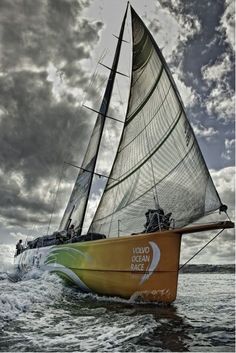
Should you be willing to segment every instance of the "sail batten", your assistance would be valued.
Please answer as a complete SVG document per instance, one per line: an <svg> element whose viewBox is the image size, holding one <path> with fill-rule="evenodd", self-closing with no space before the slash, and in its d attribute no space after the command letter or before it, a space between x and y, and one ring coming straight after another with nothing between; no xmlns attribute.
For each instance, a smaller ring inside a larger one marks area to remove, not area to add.
<svg viewBox="0 0 236 353"><path fill-rule="evenodd" d="M185 112L184 107L175 83L161 52L150 33L135 11L131 7L132 25L132 51L133 55L130 94L124 128L114 163L101 200L95 215L90 229L112 236L116 236L118 224L120 234L126 234L143 231L145 220L145 213L150 209L154 209L158 205L163 208L166 213L171 213L177 227L184 226L221 206L221 202L212 180L192 129Z"/></svg>

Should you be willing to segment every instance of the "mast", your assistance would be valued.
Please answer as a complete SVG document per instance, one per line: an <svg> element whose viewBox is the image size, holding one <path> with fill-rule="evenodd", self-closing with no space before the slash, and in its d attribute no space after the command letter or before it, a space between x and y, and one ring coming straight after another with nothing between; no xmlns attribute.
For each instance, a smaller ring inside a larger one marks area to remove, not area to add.
<svg viewBox="0 0 236 353"><path fill-rule="evenodd" d="M88 188L88 192L84 209L81 221L81 226L78 230L78 234L81 234L87 209L90 194L93 180L93 176L96 166L97 159L100 147L102 137L106 118L109 107L111 97L113 89L115 77L116 77L117 69L120 55L122 40L123 42L123 36L125 25L129 4L128 2L121 26L117 44L112 66L110 69L110 73L105 91L101 105L99 111L98 118L101 117L101 127L99 133L99 140L96 151L94 164L92 170L91 169L92 177L90 180Z"/></svg>

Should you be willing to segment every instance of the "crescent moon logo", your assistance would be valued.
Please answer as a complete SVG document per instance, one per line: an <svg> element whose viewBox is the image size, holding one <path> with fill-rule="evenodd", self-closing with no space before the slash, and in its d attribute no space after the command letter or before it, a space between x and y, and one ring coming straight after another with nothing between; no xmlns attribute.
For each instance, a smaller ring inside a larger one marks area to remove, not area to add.
<svg viewBox="0 0 236 353"><path fill-rule="evenodd" d="M152 275L158 264L160 260L160 250L156 243L152 241L150 241L149 244L151 246L153 253L151 264L149 266L146 270L146 272L142 277L140 281L140 284L142 284Z"/></svg>

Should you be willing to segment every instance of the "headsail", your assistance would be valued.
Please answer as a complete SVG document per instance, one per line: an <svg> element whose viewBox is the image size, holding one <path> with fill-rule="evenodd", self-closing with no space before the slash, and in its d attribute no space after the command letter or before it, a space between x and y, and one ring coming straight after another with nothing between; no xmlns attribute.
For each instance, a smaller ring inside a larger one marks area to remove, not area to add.
<svg viewBox="0 0 236 353"><path fill-rule="evenodd" d="M182 101L166 63L152 36L135 11L131 7L133 42L133 54L132 75L129 102L123 132L111 173L102 198L92 223L91 230L112 236L117 234L119 222L120 234L128 234L142 231L145 223L145 211L155 208L157 203L167 212L171 212L176 226L183 226L220 207L221 203L219 196L215 188L192 129L186 117Z"/></svg>
<svg viewBox="0 0 236 353"><path fill-rule="evenodd" d="M125 13L121 27L115 54L112 66L103 98L97 119L93 130L85 156L81 167L86 170L81 170L78 176L73 190L64 214L59 227L59 230L67 229L70 223L73 223L78 234L80 234L82 229L83 224L92 182L94 170L95 170L98 153L106 117L109 106L118 65L121 47L128 7L128 4Z"/></svg>
<svg viewBox="0 0 236 353"><path fill-rule="evenodd" d="M97 118L90 140L84 159L82 164L82 168L87 170L81 170L78 175L72 192L67 206L60 224L59 230L63 230L68 228L69 224L74 224L76 230L81 230L82 226L83 217L87 203L87 200L89 192L89 188L92 181L93 174L92 174L95 168L95 162L96 154L99 142L99 137L102 131L103 127L103 117L99 115Z"/></svg>

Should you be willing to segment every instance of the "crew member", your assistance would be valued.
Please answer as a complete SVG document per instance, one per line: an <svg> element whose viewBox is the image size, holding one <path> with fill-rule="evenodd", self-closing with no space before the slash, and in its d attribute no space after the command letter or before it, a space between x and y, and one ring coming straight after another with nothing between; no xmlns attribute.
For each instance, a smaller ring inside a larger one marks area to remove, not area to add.
<svg viewBox="0 0 236 353"><path fill-rule="evenodd" d="M74 225L72 224L68 230L67 235L69 239L72 239L75 235Z"/></svg>
<svg viewBox="0 0 236 353"><path fill-rule="evenodd" d="M21 253L23 249L22 240L20 239L18 243L16 245L16 256L20 254Z"/></svg>

